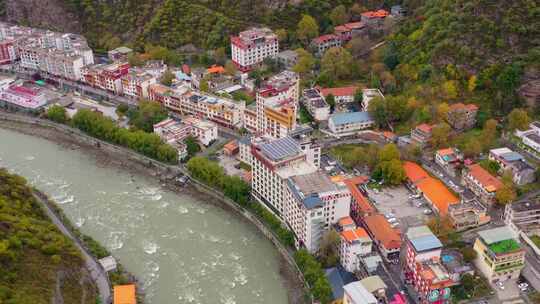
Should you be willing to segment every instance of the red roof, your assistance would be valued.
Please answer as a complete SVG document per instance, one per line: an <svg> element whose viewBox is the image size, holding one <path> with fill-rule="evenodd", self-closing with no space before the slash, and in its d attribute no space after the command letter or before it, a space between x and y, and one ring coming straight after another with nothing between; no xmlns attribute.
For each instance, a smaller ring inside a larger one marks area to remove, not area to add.
<svg viewBox="0 0 540 304"><path fill-rule="evenodd" d="M399 234L395 229L391 228L390 224L383 215L379 214L375 214L373 215L364 217L364 221L368 230L370 231L372 236L381 244L387 249L399 249L401 246L401 238Z"/></svg>
<svg viewBox="0 0 540 304"><path fill-rule="evenodd" d="M349 86L347 87L327 88L325 88L321 89L321 94L325 97L331 94L334 96L354 96L358 88L359 87L353 86Z"/></svg>
<svg viewBox="0 0 540 304"><path fill-rule="evenodd" d="M386 11L381 9L382 10L373 11L369 11L362 13L363 18L364 17L373 18L384 18L388 16L390 14Z"/></svg>
<svg viewBox="0 0 540 304"><path fill-rule="evenodd" d="M341 232L341 236L348 242L350 243L356 240L363 239L370 239L366 231L362 228L357 228L352 230L348 230Z"/></svg>
<svg viewBox="0 0 540 304"><path fill-rule="evenodd" d="M355 224L355 223L351 217L349 216L345 217L344 217L340 219L339 219L338 223L341 227Z"/></svg>
<svg viewBox="0 0 540 304"><path fill-rule="evenodd" d="M352 23L347 23L343 25L345 27L352 30L355 29L363 28L365 26L364 23L360 22L350 22Z"/></svg>
<svg viewBox="0 0 540 304"><path fill-rule="evenodd" d="M354 202L357 206L359 211L369 214L375 211L373 207L369 201L358 188L358 185L368 182L368 177L364 176L358 176L343 181L348 188L354 200Z"/></svg>
<svg viewBox="0 0 540 304"><path fill-rule="evenodd" d="M216 73L220 74L225 72L225 70L223 66L216 65L212 65L211 67L207 69L207 72L211 74Z"/></svg>
<svg viewBox="0 0 540 304"><path fill-rule="evenodd" d="M429 174L421 167L417 164L413 162L407 161L403 162L403 167L407 177L412 183L416 183L421 180L429 177Z"/></svg>
<svg viewBox="0 0 540 304"><path fill-rule="evenodd" d="M431 133L432 131L433 126L423 123L425 124L421 124L417 126L416 125L416 129L418 129L426 133Z"/></svg>
<svg viewBox="0 0 540 304"><path fill-rule="evenodd" d="M318 43L323 43L330 40L339 39L339 37L333 34L326 34L313 39L313 42Z"/></svg>
<svg viewBox="0 0 540 304"><path fill-rule="evenodd" d="M478 164L475 164L468 167L470 175L480 183L487 191L491 192L495 192L503 187L503 183L497 178L493 176L487 171Z"/></svg>

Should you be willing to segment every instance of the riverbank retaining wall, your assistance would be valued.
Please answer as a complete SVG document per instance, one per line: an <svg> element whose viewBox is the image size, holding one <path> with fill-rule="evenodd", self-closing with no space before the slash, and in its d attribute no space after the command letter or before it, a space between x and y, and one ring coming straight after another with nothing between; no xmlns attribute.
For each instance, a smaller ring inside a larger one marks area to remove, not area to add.
<svg viewBox="0 0 540 304"><path fill-rule="evenodd" d="M283 258L292 269L301 283L304 287L304 292L309 292L309 288L299 268L294 259L290 250L281 243L279 239L261 220L248 210L238 205L233 201L225 197L221 192L206 185L191 177L187 169L181 166L174 166L163 163L137 153L127 148L116 145L90 136L79 130L66 125L56 123L48 120L21 114L0 111L0 120L8 121L18 123L34 125L55 130L71 136L78 141L108 152L125 154L127 160L134 161L150 169L154 169L155 176L163 180L168 176L175 176L180 174L189 176L193 186L198 191L218 200L238 214L242 216L252 224L270 240ZM298 298L297 301L305 301Z"/></svg>

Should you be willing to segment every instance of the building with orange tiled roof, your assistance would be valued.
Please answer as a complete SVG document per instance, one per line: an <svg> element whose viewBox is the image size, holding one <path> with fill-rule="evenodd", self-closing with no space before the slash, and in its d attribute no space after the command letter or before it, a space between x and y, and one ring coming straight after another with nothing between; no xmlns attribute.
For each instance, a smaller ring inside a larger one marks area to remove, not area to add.
<svg viewBox="0 0 540 304"><path fill-rule="evenodd" d="M432 135L433 125L431 125L423 123L417 126L412 130L411 131L411 140L415 143L421 147L425 147L425 146L429 145Z"/></svg>
<svg viewBox="0 0 540 304"><path fill-rule="evenodd" d="M342 41L338 35L332 34L327 34L314 38L311 42L311 46L316 50L316 54L317 56L321 56L329 49L333 47L339 47L342 45Z"/></svg>
<svg viewBox="0 0 540 304"><path fill-rule="evenodd" d="M435 162L442 168L450 175L455 177L462 163L463 159L463 155L458 149L454 148L447 148L443 149L435 151Z"/></svg>
<svg viewBox="0 0 540 304"><path fill-rule="evenodd" d="M339 219L338 224L339 227L342 231L349 230L356 228L356 225L353 219L349 216Z"/></svg>
<svg viewBox="0 0 540 304"><path fill-rule="evenodd" d="M344 269L350 272L354 272L358 271L360 264L359 258L372 252L372 241L367 232L362 228L353 227L346 230L341 231L340 236L341 237L339 254L340 262Z"/></svg>
<svg viewBox="0 0 540 304"><path fill-rule="evenodd" d="M118 285L114 286L114 297L113 304L136 304L136 289L134 284L129 284L125 285Z"/></svg>
<svg viewBox="0 0 540 304"><path fill-rule="evenodd" d="M462 178L463 182L472 192L476 194L483 203L487 205L491 205L495 200L495 195L497 191L503 187L503 183L496 177L492 175L478 164L474 164L465 168L464 172L462 174Z"/></svg>
<svg viewBox="0 0 540 304"><path fill-rule="evenodd" d="M476 125L476 118L478 110L478 106L474 104L469 104L458 103L450 105L449 111L447 115L447 120L451 127L457 131L461 131L472 128Z"/></svg>
<svg viewBox="0 0 540 304"><path fill-rule="evenodd" d="M373 241L378 247L381 254L387 261L398 261L402 242L401 237L397 230L393 229L390 224L382 214L374 214L373 215L365 216L363 220L366 230Z"/></svg>
<svg viewBox="0 0 540 304"><path fill-rule="evenodd" d="M413 189L421 193L435 211L441 215L446 215L448 211L448 206L459 203L459 198L449 191L447 187L439 180L430 176L422 167L415 163L406 161L402 164L408 180L408 186Z"/></svg>
<svg viewBox="0 0 540 304"><path fill-rule="evenodd" d="M368 11L361 14L361 22L367 25L368 26L374 27L379 27L383 25L384 20L389 14L389 12L385 10L381 9L380 10L374 11Z"/></svg>
<svg viewBox="0 0 540 304"><path fill-rule="evenodd" d="M355 36L359 35L363 33L365 28L365 24L361 22L350 22L352 23L347 23L342 25L336 26L334 29L334 33L340 37L343 42L347 42L349 41Z"/></svg>
<svg viewBox="0 0 540 304"><path fill-rule="evenodd" d="M365 184L370 179L365 176L358 176L345 180L344 182L351 194L352 199L351 202L351 217L359 224L362 220L362 216L369 215L375 212L375 210L371 203L361 189L361 185Z"/></svg>
<svg viewBox="0 0 540 304"><path fill-rule="evenodd" d="M322 95L326 98L329 95L333 95L335 100L336 105L347 103L351 103L354 102L354 98L356 91L357 93L358 87L356 86L348 86L346 87L324 88L320 90Z"/></svg>

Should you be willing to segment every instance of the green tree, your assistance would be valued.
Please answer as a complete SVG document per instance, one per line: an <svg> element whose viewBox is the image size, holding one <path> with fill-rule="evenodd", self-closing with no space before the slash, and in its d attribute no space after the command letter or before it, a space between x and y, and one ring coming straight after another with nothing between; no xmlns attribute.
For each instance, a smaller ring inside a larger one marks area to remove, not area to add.
<svg viewBox="0 0 540 304"><path fill-rule="evenodd" d="M524 130L528 129L529 123L530 123L530 119L528 113L523 109L515 108L517 109L512 110L508 116L508 128L510 131L519 130L523 131Z"/></svg>
<svg viewBox="0 0 540 304"><path fill-rule="evenodd" d="M142 130L146 132L153 132L153 125L157 123L162 121L168 117L167 111L160 103L152 101L141 100L139 104L137 109L131 109L128 113L130 120L130 124L134 127L138 129Z"/></svg>
<svg viewBox="0 0 540 304"><path fill-rule="evenodd" d="M330 107L331 112L333 112L336 104L334 95L330 94L326 96L325 101L327 102Z"/></svg>
<svg viewBox="0 0 540 304"><path fill-rule="evenodd" d="M196 138L192 136L189 136L184 140L184 144L186 144L186 149L189 157L190 157L196 154L201 151L201 146L199 146L199 143Z"/></svg>
<svg viewBox="0 0 540 304"><path fill-rule="evenodd" d="M449 137L451 129L449 125L448 124L443 122L435 126L432 131L432 135L431 142L433 147L437 149L439 148L446 147L449 145Z"/></svg>
<svg viewBox="0 0 540 304"><path fill-rule="evenodd" d="M319 27L315 19L309 15L303 15L297 26L297 37L305 44L303 45L308 45L311 39L316 38L319 34Z"/></svg>
<svg viewBox="0 0 540 304"><path fill-rule="evenodd" d="M339 261L339 254L340 236L334 229L331 229L327 232L326 232L321 241L320 248L319 252L322 263L325 268L336 266Z"/></svg>
<svg viewBox="0 0 540 304"><path fill-rule="evenodd" d="M396 144L390 143L391 144L386 144L380 151L378 155L379 155L379 161L382 162L388 161L396 159L399 160L400 158L400 153L398 148Z"/></svg>
<svg viewBox="0 0 540 304"><path fill-rule="evenodd" d="M346 49L339 47L333 47L325 52L321 61L321 71L326 74L331 76L332 78L341 80L351 78L353 65L354 60L350 54Z"/></svg>
<svg viewBox="0 0 540 304"><path fill-rule="evenodd" d="M227 75L234 76L236 74L237 70L236 66L234 64L231 60L227 60L224 67L225 68L225 72Z"/></svg>
<svg viewBox="0 0 540 304"><path fill-rule="evenodd" d="M389 161L384 161L380 163L375 170L374 176L379 176L383 179L385 184L390 185L398 185L405 181L406 175L401 162L399 159L393 159Z"/></svg>
<svg viewBox="0 0 540 304"><path fill-rule="evenodd" d="M57 105L53 105L48 109L46 114L48 119L60 123L64 123L67 121L67 117L65 108L61 106Z"/></svg>
<svg viewBox="0 0 540 304"><path fill-rule="evenodd" d="M297 62L293 67L293 71L302 75L306 74L312 70L315 64L315 60L312 54L301 48L294 50L297 54L298 60L297 58Z"/></svg>
<svg viewBox="0 0 540 304"><path fill-rule="evenodd" d="M330 13L330 18L334 26L340 25L346 23L349 19L349 18L346 7L343 5L337 5Z"/></svg>
<svg viewBox="0 0 540 304"><path fill-rule="evenodd" d="M517 195L515 191L512 187L508 185L504 185L503 187L497 190L495 196L497 203L504 205L510 203L516 199Z"/></svg>
<svg viewBox="0 0 540 304"><path fill-rule="evenodd" d="M288 34L289 35L286 29L280 28L275 31L275 33L277 36L280 43L280 44L283 43L287 42L288 38Z"/></svg>
<svg viewBox="0 0 540 304"><path fill-rule="evenodd" d="M175 79L175 76L168 68L163 74L160 79L161 84L165 85L166 86L171 86L174 79Z"/></svg>
<svg viewBox="0 0 540 304"><path fill-rule="evenodd" d="M480 141L481 139L483 151L486 151L492 147L495 143L497 138L497 121L493 119L488 119L485 123L482 131Z"/></svg>
<svg viewBox="0 0 540 304"><path fill-rule="evenodd" d="M499 170L500 170L500 166L498 162L492 160L484 159L486 160L481 160L479 163L479 165L493 175L497 175Z"/></svg>

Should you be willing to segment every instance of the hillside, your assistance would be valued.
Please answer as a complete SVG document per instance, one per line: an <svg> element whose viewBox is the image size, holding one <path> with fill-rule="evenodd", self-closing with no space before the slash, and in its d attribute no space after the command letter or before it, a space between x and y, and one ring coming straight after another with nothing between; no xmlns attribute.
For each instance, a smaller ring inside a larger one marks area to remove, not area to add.
<svg viewBox="0 0 540 304"><path fill-rule="evenodd" d="M31 189L23 178L10 174L5 169L0 169L0 303L33 303L37 304L60 303L71 303L92 304L96 303L96 290L86 269L78 251L71 241L62 234L58 230L45 215L31 193Z"/></svg>
<svg viewBox="0 0 540 304"><path fill-rule="evenodd" d="M405 21L396 34L390 37L385 56L385 63L392 71L398 81L400 93L410 92L418 96L419 86L429 85L444 93L437 96L430 96L443 101L455 101L459 100L472 101L484 106L484 110L497 115L507 113L513 108L522 104L518 89L523 85L534 85L534 81L538 79L540 58L540 8L535 0L517 0L513 1L497 0L428 0ZM533 97L528 100L532 105L538 97Z"/></svg>

